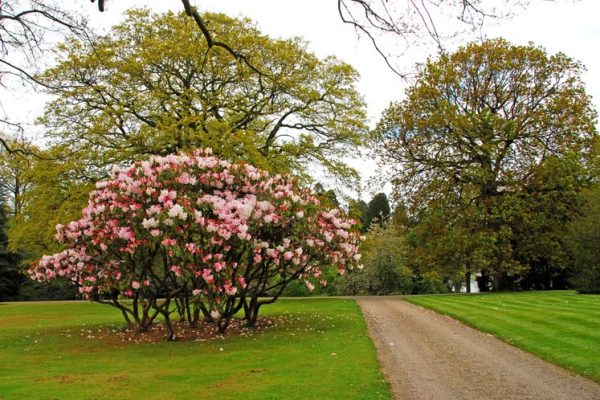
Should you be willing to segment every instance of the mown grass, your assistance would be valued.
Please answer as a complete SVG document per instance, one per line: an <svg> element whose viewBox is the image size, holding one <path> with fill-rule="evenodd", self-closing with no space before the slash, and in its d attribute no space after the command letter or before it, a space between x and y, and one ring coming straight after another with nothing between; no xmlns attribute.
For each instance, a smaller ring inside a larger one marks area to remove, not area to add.
<svg viewBox="0 0 600 400"><path fill-rule="evenodd" d="M600 295L580 295L570 291L547 291L542 292L498 293L464 295L465 294L421 296L408 296L405 300L450 316L478 329L495 335L499 338L515 346L539 356L544 359L577 372L600 383Z"/></svg>
<svg viewBox="0 0 600 400"><path fill-rule="evenodd" d="M120 329L121 320L118 311L107 306L83 302L14 303L0 304L0 400L34 399L128 399L161 400L178 399L389 399L389 389L379 370L374 346L366 334L366 327L360 310L354 301L334 299L310 299L306 300L283 300L264 308L264 315L278 316L279 325L246 335L201 342L167 342L139 344L97 338L99 329L104 333Z"/></svg>

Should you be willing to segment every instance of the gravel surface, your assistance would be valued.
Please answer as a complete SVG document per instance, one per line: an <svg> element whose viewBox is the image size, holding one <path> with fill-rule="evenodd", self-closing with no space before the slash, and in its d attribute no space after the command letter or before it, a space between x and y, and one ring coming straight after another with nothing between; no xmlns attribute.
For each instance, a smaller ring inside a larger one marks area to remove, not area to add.
<svg viewBox="0 0 600 400"><path fill-rule="evenodd" d="M563 369L507 344L488 334L482 333L448 317L392 297L364 297L356 299L363 311L367 322L369 333L376 346L382 370L391 385L394 399L405 400L472 399L476 400L493 399L506 400L547 399L600 400L600 386L594 382Z"/></svg>

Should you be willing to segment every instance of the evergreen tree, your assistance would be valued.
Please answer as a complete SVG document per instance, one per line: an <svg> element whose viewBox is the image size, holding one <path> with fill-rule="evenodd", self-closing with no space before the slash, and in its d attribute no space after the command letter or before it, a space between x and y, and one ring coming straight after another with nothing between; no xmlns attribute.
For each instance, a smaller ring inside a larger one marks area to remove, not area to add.
<svg viewBox="0 0 600 400"><path fill-rule="evenodd" d="M371 200L368 204L367 209L365 221L365 225L363 227L364 231L368 230L372 223L377 222L381 223L385 222L389 218L391 211L390 207L389 202L385 193L377 193Z"/></svg>
<svg viewBox="0 0 600 400"><path fill-rule="evenodd" d="M4 301L13 299L18 295L20 287L24 280L24 276L20 272L18 266L20 259L19 255L8 250L8 238L6 233L8 221L4 205L0 201L0 301Z"/></svg>

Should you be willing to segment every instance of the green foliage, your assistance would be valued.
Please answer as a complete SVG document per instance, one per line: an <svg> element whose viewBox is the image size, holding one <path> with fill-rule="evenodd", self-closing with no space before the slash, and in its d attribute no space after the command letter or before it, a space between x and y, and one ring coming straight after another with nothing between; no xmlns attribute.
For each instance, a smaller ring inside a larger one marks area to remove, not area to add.
<svg viewBox="0 0 600 400"><path fill-rule="evenodd" d="M26 193L31 186L31 182L28 176L28 172L34 160L34 154L40 151L30 143L24 140L13 140L4 138L0 135L6 145L13 149L13 152L9 152L4 146L0 146L0 196L3 196L6 201L12 216L18 215L21 211L24 205Z"/></svg>
<svg viewBox="0 0 600 400"><path fill-rule="evenodd" d="M243 398L247 400L284 399L292 400L341 398L351 400L384 400L390 398L389 388L379 370L375 348L367 334L365 323L359 307L354 301L334 299L282 300L265 308L264 316L274 322L273 326L257 330L248 330L239 335L229 335L223 339L149 344L124 340L119 336L121 317L114 309L86 302L21 303L0 305L0 356L3 372L0 376L0 392L5 398L36 400L55 398L63 400L98 399L217 399L230 400Z"/></svg>
<svg viewBox="0 0 600 400"><path fill-rule="evenodd" d="M20 256L8 249L8 238L6 232L8 220L2 200L0 195L0 301L12 300L18 296L21 284L24 282L25 278L19 269Z"/></svg>
<svg viewBox="0 0 600 400"><path fill-rule="evenodd" d="M313 192L319 199L323 205L332 208L338 208L340 205L339 201L338 201L336 192L332 189L326 190L320 182L315 184Z"/></svg>
<svg viewBox="0 0 600 400"><path fill-rule="evenodd" d="M338 277L334 282L335 287L337 287L339 294L344 295L348 295L352 296L359 295L365 295L370 294L369 287L369 278L365 272L357 271L357 272Z"/></svg>
<svg viewBox="0 0 600 400"><path fill-rule="evenodd" d="M460 287L460 283L468 280L470 274L474 274L478 268L484 268L488 266L489 262L484 251L486 238L484 234L474 235L473 231L455 221L448 220L446 208L439 207L427 210L419 217L418 222L410 227L406 234L408 247L407 252L407 265L415 272L414 293L436 293L449 291L445 282L452 281L456 287Z"/></svg>
<svg viewBox="0 0 600 400"><path fill-rule="evenodd" d="M281 296L288 297L307 297L311 295L308 291L306 287L302 282L298 281L294 281L287 285L287 286Z"/></svg>
<svg viewBox="0 0 600 400"><path fill-rule="evenodd" d="M59 148L53 148L41 154L42 158L35 159L30 169L27 173L27 179L31 182L31 186L24 196L24 205L20 213L16 216L9 232L10 242L10 248L23 254L26 261L36 260L44 254L53 253L60 249L54 237L56 232L55 227L58 223L66 223L77 218L87 203L88 194L93 185L85 175L87 166L84 160L76 159L74 155L65 160L57 157L63 150Z"/></svg>
<svg viewBox="0 0 600 400"><path fill-rule="evenodd" d="M397 227L391 224L387 224L383 226L378 224L373 224L361 249L361 253L363 257L364 269L364 273L367 282L369 294L383 295L388 294L404 294L411 293L412 289L412 271L406 267L406 247L402 231Z"/></svg>
<svg viewBox="0 0 600 400"><path fill-rule="evenodd" d="M348 203L348 215L357 221L360 221L361 227L361 232L366 232L365 226L367 225L367 214L368 206L365 201L361 200L350 199Z"/></svg>
<svg viewBox="0 0 600 400"><path fill-rule="evenodd" d="M534 170L524 192L513 198L503 209L512 229L512 243L514 255L520 262L530 267L521 276L520 286L525 289L568 289L568 277L572 272L569 268L572 262L571 250L568 245L568 236L564 234L568 229L569 221L585 212L582 188L588 185L586 177L580 174L580 160L573 157L565 157L561 158L549 157L544 164Z"/></svg>
<svg viewBox="0 0 600 400"><path fill-rule="evenodd" d="M361 248L362 259L364 266L363 270L337 278L333 281L332 288L337 288L339 294L348 295L370 295L445 293L450 290L448 282L452 280L457 281L456 275L446 270L438 271L434 266L424 267L428 262L424 257L416 261L410 258L416 255L421 248L415 251L414 244L414 235L407 231L405 227L388 222L386 225L374 224L366 235L366 239ZM423 254L430 254L425 250ZM333 294L333 290L327 293ZM463 278L459 277L458 282Z"/></svg>
<svg viewBox="0 0 600 400"><path fill-rule="evenodd" d="M582 66L561 53L549 56L543 49L533 46L514 46L500 38L467 45L452 54L445 54L420 66L415 83L408 88L406 99L388 107L373 134L373 149L380 157L382 166L390 167L397 196L408 201L411 213L421 226L412 228L411 246L414 253L411 258L419 271L436 271L444 276L467 275L480 271L491 274L510 285L517 281L526 287L554 287L564 284L568 258L562 233L568 222L580 212L579 194L597 172L592 150L598 135L595 129L596 113L581 81Z"/></svg>
<svg viewBox="0 0 600 400"><path fill-rule="evenodd" d="M403 202L399 202L395 207L390 217L390 223L398 227L402 227L407 228L411 225L411 221L409 217L407 209Z"/></svg>
<svg viewBox="0 0 600 400"><path fill-rule="evenodd" d="M442 277L438 272L434 271L429 271L422 274L415 276L413 287L413 294L433 294L446 293L450 291L448 285L444 281Z"/></svg>
<svg viewBox="0 0 600 400"><path fill-rule="evenodd" d="M50 136L62 143L68 143L71 151L86 151L91 163L98 166L128 162L153 154L164 155L192 149L210 147L217 155L230 160L243 160L270 171L304 174L306 165L320 166L337 177L352 180L357 174L340 159L353 154L365 135L365 104L355 88L358 75L352 67L332 57L320 59L306 49L306 44L299 39L273 39L261 33L251 20L234 19L221 14L206 14L207 28L216 37L235 48L244 48L252 68L234 59L222 48L208 48L202 34L192 19L182 14L154 14L145 9L129 10L126 20L92 43L72 39L59 47L59 64L39 77L56 89L49 90L57 97L48 106L42 121L50 130Z"/></svg>
<svg viewBox="0 0 600 400"><path fill-rule="evenodd" d="M546 360L570 369L600 383L600 328L600 295L578 295L571 291L546 291L544 292L498 293L463 295L427 296L410 296L406 298L410 302L426 307L459 320L478 329L492 334L510 344L525 350Z"/></svg>
<svg viewBox="0 0 600 400"><path fill-rule="evenodd" d="M371 200L368 204L366 212L364 217L365 219L365 223L362 229L366 232L371 226L371 224L376 223L380 225L387 221L390 215L391 209L387 197L384 193L377 193Z"/></svg>
<svg viewBox="0 0 600 400"><path fill-rule="evenodd" d="M579 218L573 221L568 232L569 234L569 244L574 256L574 271L571 281L575 289L582 293L600 293L600 185L596 184L586 195L587 205L584 214Z"/></svg>
<svg viewBox="0 0 600 400"><path fill-rule="evenodd" d="M27 276L20 289L18 297L13 300L22 301L40 301L49 300L53 301L64 300L73 300L80 299L80 294L77 287L73 285L70 281L60 279L49 284L47 283L41 283L32 281Z"/></svg>
<svg viewBox="0 0 600 400"><path fill-rule="evenodd" d="M77 215L85 204L87 196L84 192L78 195L72 174L76 169L74 164L62 164L57 161L49 161L57 154L51 151L43 152L26 142L8 141L9 145L24 151L11 153L0 149L0 187L11 200L10 212L12 223L8 224L4 207L0 212L0 300L53 300L74 299L78 289L66 281L57 281L49 285L33 282L22 273L21 263L31 261L38 258L49 249L56 249L54 237L56 223L69 221L73 215Z"/></svg>
<svg viewBox="0 0 600 400"><path fill-rule="evenodd" d="M312 291L309 291L306 285L303 281L297 280L291 282L286 287L282 295L285 297L307 297L330 296L335 296L340 295L340 290L337 281L342 277L336 270L326 270L322 275L326 282L326 286L316 285ZM344 274L343 277L358 274L361 272L356 270L349 274Z"/></svg>

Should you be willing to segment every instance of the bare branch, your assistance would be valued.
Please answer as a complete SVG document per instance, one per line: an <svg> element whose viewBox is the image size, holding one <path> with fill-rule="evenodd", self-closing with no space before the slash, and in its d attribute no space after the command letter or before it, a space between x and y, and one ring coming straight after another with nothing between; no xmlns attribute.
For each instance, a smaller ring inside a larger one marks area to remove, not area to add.
<svg viewBox="0 0 600 400"><path fill-rule="evenodd" d="M431 43L440 51L445 51L446 40L462 34L468 30L480 30L487 20L504 18L514 15L513 8L517 7L521 8L529 4L530 0L518 0L501 8L495 8L493 0L432 1L428 0L338 0L338 13L342 21L354 27L357 32L365 35L390 68L402 78L406 74L399 73L397 68L392 65L391 57L401 55L396 52L388 52L383 49L383 36L390 36L390 45L396 45L399 37L405 45L405 50L413 45ZM453 23L442 23L444 18L452 17Z"/></svg>
<svg viewBox="0 0 600 400"><path fill-rule="evenodd" d="M46 88L50 88L48 84L36 77L36 69L46 50L46 46L52 44L46 37L47 32L58 33L64 35L75 35L81 38L89 39L86 21L74 15L63 10L59 5L60 3L49 0L2 0L0 4L0 86L10 89L13 82L27 83ZM18 122L0 119L0 124L8 130L22 132L22 128ZM0 146L10 152L14 151L5 140L0 140Z"/></svg>
<svg viewBox="0 0 600 400"><path fill-rule="evenodd" d="M215 40L206 25L202 17L198 12L196 8L191 5L189 0L181 0L183 4L186 13L189 17L193 18L196 24L200 29L206 41L209 50L214 47L219 47L225 50L238 61L241 61L261 77L272 78L265 72L260 70L251 62L247 56L235 50L226 43Z"/></svg>

